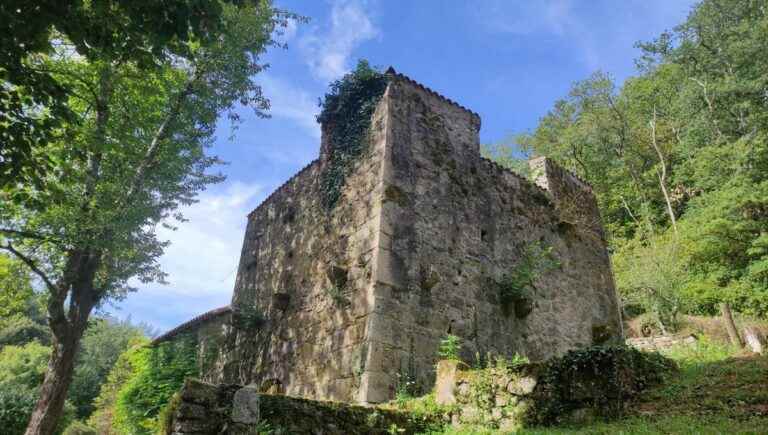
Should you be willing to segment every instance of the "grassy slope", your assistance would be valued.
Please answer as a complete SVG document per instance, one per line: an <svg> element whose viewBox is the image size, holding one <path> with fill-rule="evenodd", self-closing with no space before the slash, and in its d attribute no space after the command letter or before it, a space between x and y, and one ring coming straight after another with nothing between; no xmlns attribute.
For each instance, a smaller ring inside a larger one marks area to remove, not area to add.
<svg viewBox="0 0 768 435"><path fill-rule="evenodd" d="M768 356L759 356L739 353L732 349L703 339L697 346L690 348L676 348L668 352L668 356L678 361L681 370L671 376L666 383L645 393L630 408L630 415L611 423L597 422L579 427L564 427L529 429L522 431L522 435L568 434L768 434ZM450 430L444 434L497 434L501 432L475 428L468 428L460 430Z"/></svg>

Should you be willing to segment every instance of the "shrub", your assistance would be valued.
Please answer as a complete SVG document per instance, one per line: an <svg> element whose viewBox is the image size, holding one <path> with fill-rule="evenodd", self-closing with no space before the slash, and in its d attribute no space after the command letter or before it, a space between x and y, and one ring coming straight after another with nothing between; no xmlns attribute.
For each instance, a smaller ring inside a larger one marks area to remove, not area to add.
<svg viewBox="0 0 768 435"><path fill-rule="evenodd" d="M21 345L36 340L45 345L50 345L51 334L49 328L45 325L36 322L28 317L21 315L15 315L2 322L4 326L0 330L0 346L15 345Z"/></svg>
<svg viewBox="0 0 768 435"><path fill-rule="evenodd" d="M107 376L106 382L102 384L98 395L94 401L94 406L95 410L88 419L88 424L95 429L100 435L117 434L114 421L116 404L118 396L121 390L125 385L134 375L134 371L131 365L131 361L135 353L141 351L142 347L147 344L148 340L142 337L137 339L132 342L133 346L121 354Z"/></svg>
<svg viewBox="0 0 768 435"><path fill-rule="evenodd" d="M0 388L0 424L1 432L5 435L22 435L25 431L33 410L37 401L37 389L11 388L6 387ZM58 425L57 433L61 433L62 429L68 426L74 417L74 408L69 402L65 402L64 411Z"/></svg>
<svg viewBox="0 0 768 435"><path fill-rule="evenodd" d="M552 247L546 246L540 242L534 242L525 246L518 262L513 269L503 275L496 283L499 300L505 315L509 315L511 307L517 302L529 297L536 280L543 274L560 266L559 262L554 256Z"/></svg>
<svg viewBox="0 0 768 435"><path fill-rule="evenodd" d="M197 338L191 334L185 334L155 346L141 348L129 354L131 373L124 385L117 394L113 426L123 432L134 434L152 434L159 429L159 414L183 383L186 377L194 377L198 376L197 357Z"/></svg>
<svg viewBox="0 0 768 435"><path fill-rule="evenodd" d="M665 373L676 368L674 362L657 353L649 353L625 346L595 346L571 351L560 357L549 360L541 369L538 385L534 393L535 405L528 416L530 420L539 424L551 424L559 422L574 410L586 407L594 409L599 416L612 417L622 414L625 401L650 386L662 382Z"/></svg>
<svg viewBox="0 0 768 435"><path fill-rule="evenodd" d="M47 367L48 360L50 356L51 349L35 341L33 341L22 346L4 346L0 352L0 388L5 390L14 389L26 390L30 391L34 390L42 383Z"/></svg>
<svg viewBox="0 0 768 435"><path fill-rule="evenodd" d="M3 433L6 433L10 435L23 434L25 430L36 402L36 395L33 390L11 389L4 388L0 390L0 425L3 429Z"/></svg>
<svg viewBox="0 0 768 435"><path fill-rule="evenodd" d="M438 350L438 354L442 359L453 360L460 360L459 354L461 349L461 338L455 335L448 334L440 341Z"/></svg>
<svg viewBox="0 0 768 435"><path fill-rule="evenodd" d="M99 435L97 431L93 428L78 420L75 420L65 429L62 435Z"/></svg>

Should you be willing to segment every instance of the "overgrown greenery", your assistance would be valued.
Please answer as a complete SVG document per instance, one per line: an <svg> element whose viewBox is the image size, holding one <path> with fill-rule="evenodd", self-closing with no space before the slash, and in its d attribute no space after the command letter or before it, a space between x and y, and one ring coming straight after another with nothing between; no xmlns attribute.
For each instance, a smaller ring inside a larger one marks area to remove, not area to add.
<svg viewBox="0 0 768 435"><path fill-rule="evenodd" d="M320 104L321 111L316 120L325 126L330 139L329 164L325 169L321 179L323 202L328 209L333 208L340 197L342 187L355 159L365 151L369 144L369 131L372 114L387 85L387 79L385 75L369 65L368 61L360 60L355 69L330 85L330 89Z"/></svg>
<svg viewBox="0 0 768 435"><path fill-rule="evenodd" d="M609 75L599 72L573 85L570 93L556 104L532 132L514 138L525 154L551 156L593 185L617 266L617 284L623 297L632 302L641 301L669 331L675 328L676 312L714 315L720 302L730 303L736 311L759 316L768 316L768 113L765 103L768 62L768 18L763 1L723 0L704 0L695 5L684 22L650 42L639 43L638 74L619 86ZM501 162L515 166L514 154L496 153Z"/></svg>
<svg viewBox="0 0 768 435"><path fill-rule="evenodd" d="M186 377L194 377L198 376L196 336L189 334L185 334L154 346L138 348L131 352L127 358L130 369L130 373L117 393L114 411L113 427L124 433L152 435L160 428L161 422L159 418L161 410L168 404L170 399L181 387Z"/></svg>
<svg viewBox="0 0 768 435"><path fill-rule="evenodd" d="M539 375L539 387L535 393L535 404L529 416L529 422L540 424L555 424L568 417L571 412L586 405L592 407L599 415L612 418L623 414L626 402L648 387L662 382L665 375L675 369L674 362L657 353L648 353L624 346L593 346L587 348L572 350L561 357L550 359L544 366ZM591 403L585 404L582 395L585 390L598 395Z"/></svg>
<svg viewBox="0 0 768 435"><path fill-rule="evenodd" d="M729 433L746 434L762 434L768 424L768 419L763 410L768 400L768 378L764 375L768 370L768 357L753 355L747 356L731 346L702 337L694 346L682 345L667 350L662 353L677 363L680 369L665 377L665 382L649 389L633 399L626 410L625 416L613 421L589 420L584 422L542 427L528 427L514 433L522 435L596 434L605 435L620 434L633 435L669 434L697 434L716 435ZM435 430L434 434L468 435L475 434L500 435L505 432L482 426L463 426L457 429L447 425L442 431Z"/></svg>
<svg viewBox="0 0 768 435"><path fill-rule="evenodd" d="M344 307L349 306L350 302L348 298L345 294L342 288L336 285L331 285L324 288L325 294L330 297L334 304L340 307Z"/></svg>
<svg viewBox="0 0 768 435"><path fill-rule="evenodd" d="M507 315L514 304L527 298L531 298L535 282L541 275L558 267L560 264L553 254L551 246L546 246L541 242L537 241L525 245L523 249L519 260L512 269L505 273L496 281L495 285L502 308Z"/></svg>
<svg viewBox="0 0 768 435"><path fill-rule="evenodd" d="M437 352L438 356L442 359L456 361L460 361L460 353L462 345L461 342L461 338L452 334L448 334L440 340L439 345Z"/></svg>
<svg viewBox="0 0 768 435"><path fill-rule="evenodd" d="M269 0L248 1L196 1L192 4L181 0L172 2L78 2L68 9L95 33L72 30L54 34L48 29L24 29L41 37L32 52L20 54L24 65L45 72L68 91L64 101L73 117L65 121L66 136L53 138L34 150L33 160L47 162L44 183L15 181L0 185L0 250L21 260L35 274L47 294L47 316L54 339L50 374L46 376L29 432L49 433L56 424L68 390L79 343L93 311L109 301L123 297L138 282L163 282L165 275L158 260L167 245L156 230L184 220L178 208L194 203L197 194L209 184L223 180L223 176L211 170L221 161L209 153L220 117L228 117L236 125L239 109L248 108L257 116L265 117L269 104L256 78L266 66L260 59L268 48L281 45L274 40L275 30L297 16L275 8ZM0 7L0 14L15 23L38 15L33 9L29 17L19 16L29 2L14 2L19 7ZM34 87L20 87L23 114L35 110ZM17 149L2 149L2 160ZM167 29L173 22L183 27ZM0 58L0 71L7 67Z"/></svg>
<svg viewBox="0 0 768 435"><path fill-rule="evenodd" d="M242 305L233 310L232 321L234 327L243 330L254 330L260 328L266 321L266 316L257 307L248 305Z"/></svg>

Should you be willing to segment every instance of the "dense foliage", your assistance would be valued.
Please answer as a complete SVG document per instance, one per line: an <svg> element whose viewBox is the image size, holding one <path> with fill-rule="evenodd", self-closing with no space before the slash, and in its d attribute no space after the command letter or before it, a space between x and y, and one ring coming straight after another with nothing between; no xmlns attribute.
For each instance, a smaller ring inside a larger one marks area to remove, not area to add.
<svg viewBox="0 0 768 435"><path fill-rule="evenodd" d="M705 0L695 6L685 22L651 42L640 44L639 74L618 87L608 75L599 72L575 84L567 97L558 101L533 132L515 138L526 153L551 156L593 184L614 255L618 287L628 302L642 304L646 310L654 312L667 329L674 329L677 312L713 314L721 301L729 303L740 312L762 316L768 315L768 100L764 97L768 92L768 57L768 10L764 1ZM503 146L490 147L490 155L516 164Z"/></svg>
<svg viewBox="0 0 768 435"><path fill-rule="evenodd" d="M44 183L46 172L55 168L56 162L49 158L44 148L73 132L70 124L77 123L81 109L71 97L81 92L54 69L35 62L38 57L52 54L64 40L71 43L70 52L93 62L131 63L141 71L153 73L171 59L188 57L195 44L207 44L217 39L227 25L226 8L240 2L230 0L170 0L159 2L152 0L103 0L97 1L7 0L0 3L0 33L6 36L0 41L0 80L5 85L0 88L0 170L0 185L18 181Z"/></svg>
<svg viewBox="0 0 768 435"><path fill-rule="evenodd" d="M674 362L657 353L646 353L633 348L622 346L595 346L567 352L561 357L550 359L544 366L540 375L538 388L535 392L535 403L530 416L532 422L542 424L552 424L569 415L573 411L585 406L583 396L596 396L593 403L587 404L597 412L607 417L613 417L622 413L627 400L652 385L660 383L664 379L664 375L675 369Z"/></svg>
<svg viewBox="0 0 768 435"><path fill-rule="evenodd" d="M98 396L101 385L105 382L110 371L121 354L133 344L142 339L144 335L141 329L127 321L120 321L108 318L95 319L86 331L81 344L81 350L77 356L75 372L69 394L69 399L76 408L78 418L86 418L94 411L93 401Z"/></svg>
<svg viewBox="0 0 768 435"><path fill-rule="evenodd" d="M236 109L246 107L265 117L269 104L255 78L266 67L259 58L270 47L275 46L274 31L295 16L276 9L268 0L242 2L210 1L178 2L74 2L62 15L73 17L71 25L80 26L61 33L40 31L41 49L21 54L23 66L43 71L66 89L65 102L70 118L58 117L67 135L47 138L44 146L20 151L46 163L47 168L36 182L0 183L0 249L19 259L38 279L46 293L46 315L52 334L52 362L40 390L40 400L31 420L29 433L50 433L66 398L77 349L92 312L111 299L120 298L131 289L130 281L164 281L158 260L168 243L157 237L157 228L184 221L178 208L192 203L203 188L224 178L210 169L220 161L208 153L220 117L238 120ZM37 15L35 7L28 18L16 15L27 6L16 5L9 11L3 3L0 14L9 15L14 24ZM34 104L34 88L13 88L29 106ZM2 161L7 163L6 152L19 150L2 146Z"/></svg>
<svg viewBox="0 0 768 435"><path fill-rule="evenodd" d="M353 162L369 145L368 133L373 112L387 85L386 76L369 65L367 61L361 60L354 71L331 83L329 91L321 102L321 112L316 119L328 129L331 146L328 151L330 164L326 167L322 176L323 202L328 208L332 208L339 199L342 187Z"/></svg>
<svg viewBox="0 0 768 435"><path fill-rule="evenodd" d="M181 387L186 377L196 377L198 373L196 339L194 335L179 336L171 341L167 341L155 346L133 349L127 356L130 374L122 380L123 384L117 390L112 427L119 433L144 434L154 434L160 426L159 416L161 411L168 403L171 398ZM118 365L115 370L122 371L125 367ZM116 373L115 378L123 376ZM112 387L107 385L107 392ZM115 380L111 375L111 381Z"/></svg>

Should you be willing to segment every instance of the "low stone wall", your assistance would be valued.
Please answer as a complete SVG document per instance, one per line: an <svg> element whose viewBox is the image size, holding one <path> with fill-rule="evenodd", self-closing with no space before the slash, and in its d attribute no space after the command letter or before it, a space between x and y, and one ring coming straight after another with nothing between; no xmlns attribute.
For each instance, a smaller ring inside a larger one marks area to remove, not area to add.
<svg viewBox="0 0 768 435"><path fill-rule="evenodd" d="M213 385L189 379L175 399L164 432L169 435L234 434L255 434L272 430L276 433L325 435L374 434L398 433L409 434L427 432L434 423L424 416L418 418L392 410L365 407L333 402L316 401L285 396L262 394L253 386L225 385Z"/></svg>
<svg viewBox="0 0 768 435"><path fill-rule="evenodd" d="M512 432L529 425L545 425L569 422L579 423L597 416L609 418L621 415L632 398L649 386L662 381L664 373L675 368L673 362L656 353L643 352L624 346L597 346L568 352L564 355L539 364L520 364L500 359L486 369L471 369L463 362L446 360L438 362L435 392L437 405L449 407L450 421L455 426L478 425Z"/></svg>
<svg viewBox="0 0 768 435"><path fill-rule="evenodd" d="M630 338L626 340L626 344L635 348L646 351L657 351L667 349L674 346L683 345L694 345L697 341L696 337L692 336L662 336L648 337Z"/></svg>
<svg viewBox="0 0 768 435"><path fill-rule="evenodd" d="M495 367L482 370L470 370L468 366L458 361L442 360L437 365L436 401L440 405L447 406L456 405L451 414L451 421L454 426L460 426L466 424L485 424L506 431L513 431L522 427L526 416L534 401L532 395L538 382L536 366L530 365L519 371L513 371L500 367Z"/></svg>

